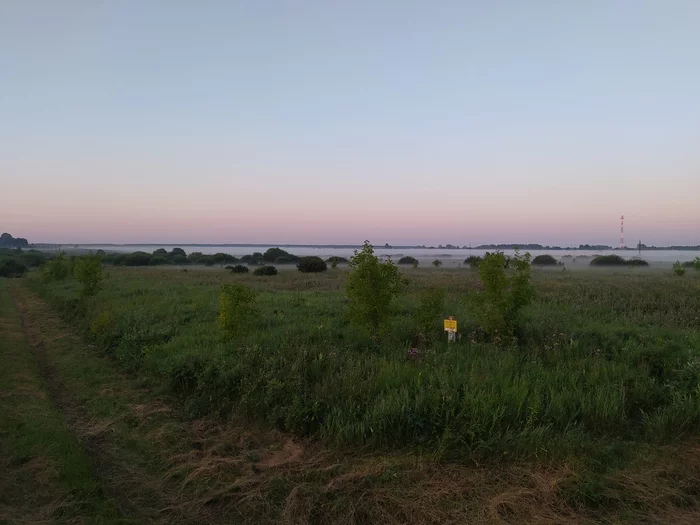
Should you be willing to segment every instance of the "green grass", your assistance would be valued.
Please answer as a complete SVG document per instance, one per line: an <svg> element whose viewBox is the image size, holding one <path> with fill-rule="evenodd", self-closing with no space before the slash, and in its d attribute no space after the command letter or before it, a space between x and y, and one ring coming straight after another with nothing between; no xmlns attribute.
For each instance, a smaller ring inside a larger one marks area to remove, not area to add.
<svg viewBox="0 0 700 525"><path fill-rule="evenodd" d="M4 282L0 280L0 422L0 523L39 522L71 522L89 517L92 523L120 523L116 509L104 495L94 473L95 466L80 444L51 400L40 375L37 362L24 334L19 313Z"/></svg>
<svg viewBox="0 0 700 525"><path fill-rule="evenodd" d="M476 324L474 295L481 286L474 270L408 270L413 285L396 303L386 335L379 341L348 322L343 271L333 270L316 276L284 271L272 278L235 275L220 269L180 271L173 269L112 269L103 290L86 304L79 300L79 288L73 279L45 285L32 274L29 283L127 369L181 396L190 412L245 416L296 434L318 436L330 443L383 449L405 447L444 457L482 458L559 456L577 452L596 455L603 445L624 447L634 443L662 443L698 432L700 425L700 333L700 278L692 274L681 279L657 271L585 272L534 272L537 300L526 309L516 347L504 348L489 341ZM455 315L462 335L456 344L447 346L438 319L419 360L407 359L407 350L415 334L420 293L437 286L447 289L445 315ZM246 336L228 340L217 327L219 286L233 282L244 283L259 291L254 329Z"/></svg>

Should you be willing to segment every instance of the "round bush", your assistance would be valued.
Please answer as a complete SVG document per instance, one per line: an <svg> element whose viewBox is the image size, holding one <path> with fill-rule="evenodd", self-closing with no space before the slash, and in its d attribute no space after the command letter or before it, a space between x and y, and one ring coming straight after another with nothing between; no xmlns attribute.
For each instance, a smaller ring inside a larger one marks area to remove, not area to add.
<svg viewBox="0 0 700 525"><path fill-rule="evenodd" d="M327 271L327 264L320 257L314 256L307 256L300 259L297 265L298 270L303 273L319 273Z"/></svg>
<svg viewBox="0 0 700 525"><path fill-rule="evenodd" d="M543 255L539 255L535 257L532 261L531 265L546 266L555 266L558 264L556 259L552 256L548 254Z"/></svg>
<svg viewBox="0 0 700 525"><path fill-rule="evenodd" d="M279 259L284 258L290 262L297 262L300 258L280 248L276 247L267 250L262 256L263 262L277 262Z"/></svg>
<svg viewBox="0 0 700 525"><path fill-rule="evenodd" d="M233 273L247 273L250 271L248 267L240 264L236 264L238 265L228 267L231 271Z"/></svg>
<svg viewBox="0 0 700 525"><path fill-rule="evenodd" d="M277 275L277 269L273 266L261 266L254 271L253 274L257 276L270 276Z"/></svg>
<svg viewBox="0 0 700 525"><path fill-rule="evenodd" d="M398 264L401 265L411 265L418 264L418 260L415 258L411 256L404 256L399 259Z"/></svg>
<svg viewBox="0 0 700 525"><path fill-rule="evenodd" d="M326 263L331 264L346 264L349 262L348 259L340 256L332 256L326 259Z"/></svg>

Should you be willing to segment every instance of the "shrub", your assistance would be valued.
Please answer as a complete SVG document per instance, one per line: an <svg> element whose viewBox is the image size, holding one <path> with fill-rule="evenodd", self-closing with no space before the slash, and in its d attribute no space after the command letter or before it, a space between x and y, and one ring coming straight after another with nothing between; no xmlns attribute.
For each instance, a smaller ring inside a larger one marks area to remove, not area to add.
<svg viewBox="0 0 700 525"><path fill-rule="evenodd" d="M601 255L596 256L591 260L590 265L597 266L619 266L626 265L627 261L623 258L621 256L612 254L613 255L607 255L599 256Z"/></svg>
<svg viewBox="0 0 700 525"><path fill-rule="evenodd" d="M339 264L346 264L348 263L348 259L343 257L337 256L332 256L327 259L326 258L326 262L332 265L335 263L336 265Z"/></svg>
<svg viewBox="0 0 700 525"><path fill-rule="evenodd" d="M74 268L74 275L82 287L81 293L83 297L90 297L96 295L102 285L104 279L104 275L100 257L96 255L86 255L78 258L75 263Z"/></svg>
<svg viewBox="0 0 700 525"><path fill-rule="evenodd" d="M15 257L7 256L2 256L0 259L0 277L8 277L6 278L20 277L27 271L27 267L23 261Z"/></svg>
<svg viewBox="0 0 700 525"><path fill-rule="evenodd" d="M417 259L411 256L404 256L399 259L398 264L399 265L417 265L418 263Z"/></svg>
<svg viewBox="0 0 700 525"><path fill-rule="evenodd" d="M532 261L531 265L546 266L556 266L558 263L556 259L552 256L548 254L543 255L539 255L535 257Z"/></svg>
<svg viewBox="0 0 700 525"><path fill-rule="evenodd" d="M683 265L678 261L677 261L673 264L672 269L673 273L678 276L682 276L684 275L686 270L685 269Z"/></svg>
<svg viewBox="0 0 700 525"><path fill-rule="evenodd" d="M185 251L182 248L176 247L169 253L170 258L171 257L178 255L180 255L186 257L187 255Z"/></svg>
<svg viewBox="0 0 700 525"><path fill-rule="evenodd" d="M220 328L230 336L234 336L243 334L249 331L256 314L254 307L256 297L256 293L246 286L239 284L228 284L222 286L219 296L220 310L218 321Z"/></svg>
<svg viewBox="0 0 700 525"><path fill-rule="evenodd" d="M265 262L277 262L278 258L284 257L289 259L289 262L296 262L300 259L298 257L278 247L270 248L262 255L262 260Z"/></svg>
<svg viewBox="0 0 700 525"><path fill-rule="evenodd" d="M420 307L415 316L419 331L427 337L435 333L440 326L440 322L444 313L444 306L445 290L442 288L434 288L428 290L422 295Z"/></svg>
<svg viewBox="0 0 700 525"><path fill-rule="evenodd" d="M528 252L522 257L516 249L515 256L508 262L502 252L497 252L486 255L477 269L484 288L479 297L480 307L476 312L483 329L495 337L500 335L508 337L512 335L518 321L520 313L523 307L530 303L534 295L534 290L530 282L530 256Z"/></svg>
<svg viewBox="0 0 700 525"><path fill-rule="evenodd" d="M55 281L64 280L70 273L69 262L66 260L64 252L60 251L55 254L55 255L44 267L44 278L49 281Z"/></svg>
<svg viewBox="0 0 700 525"><path fill-rule="evenodd" d="M300 272L305 273L319 273L327 271L327 264L320 257L314 256L307 256L301 258L297 264L297 268Z"/></svg>
<svg viewBox="0 0 700 525"><path fill-rule="evenodd" d="M440 267L442 264L442 262L440 260L436 259L432 262L432 265L436 268Z"/></svg>
<svg viewBox="0 0 700 525"><path fill-rule="evenodd" d="M629 266L649 266L649 264L647 261L640 259L629 259L627 262Z"/></svg>
<svg viewBox="0 0 700 525"><path fill-rule="evenodd" d="M160 255L161 256L167 257L168 256L168 252L164 248L160 248L153 251L153 255L156 256Z"/></svg>
<svg viewBox="0 0 700 525"><path fill-rule="evenodd" d="M368 326L376 335L389 316L392 299L400 293L405 282L402 278L397 266L389 259L383 262L375 255L373 248L369 241L365 241L363 247L360 251L355 250L354 254L349 263L351 271L348 276L346 286L346 292L350 301L349 312L352 319L356 322Z"/></svg>
<svg viewBox="0 0 700 525"><path fill-rule="evenodd" d="M106 254L104 250L100 249L98 249L95 255L101 258L104 257L105 257Z"/></svg>
<svg viewBox="0 0 700 525"><path fill-rule="evenodd" d="M187 257L189 261L193 263L197 263L199 259L203 257L203 253L201 252L191 252Z"/></svg>
<svg viewBox="0 0 700 525"><path fill-rule="evenodd" d="M464 264L466 264L473 268L476 268L483 261L483 257L472 255L471 255L464 260Z"/></svg>
<svg viewBox="0 0 700 525"><path fill-rule="evenodd" d="M44 253L36 250L30 250L28 251L20 252L19 255L20 260L28 267L37 267L44 263L46 258Z"/></svg>
<svg viewBox="0 0 700 525"><path fill-rule="evenodd" d="M248 267L240 264L237 264L237 265L230 267L231 272L234 273L247 273L250 271Z"/></svg>
<svg viewBox="0 0 700 525"><path fill-rule="evenodd" d="M272 276L277 275L278 271L277 270L274 266L262 266L258 268L253 272L253 275L258 276Z"/></svg>
<svg viewBox="0 0 700 525"><path fill-rule="evenodd" d="M687 268L692 268L700 271L700 257L696 257L693 261L687 261L683 263L683 266Z"/></svg>

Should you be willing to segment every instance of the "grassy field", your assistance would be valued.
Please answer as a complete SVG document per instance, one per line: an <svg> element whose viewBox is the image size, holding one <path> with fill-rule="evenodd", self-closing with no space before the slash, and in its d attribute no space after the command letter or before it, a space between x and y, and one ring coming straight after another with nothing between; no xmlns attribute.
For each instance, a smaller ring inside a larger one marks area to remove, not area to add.
<svg viewBox="0 0 700 525"><path fill-rule="evenodd" d="M343 270L310 276L291 271L272 277L237 276L218 268L180 270L173 268L113 268L98 296L82 301L74 279L45 284L34 272L12 286L26 294L38 294L92 346L94 355L108 355L150 395L175 396L184 422L205 416L306 440L323 449L324 462L308 461L317 479L311 484L302 471L286 475L280 495L268 486L258 496L270 504L260 521L313 522L312 514L285 515L290 495L302 478L310 494L339 477L362 471L367 490L397 498L396 506L406 512L411 494L425 476L436 464L446 471L442 486L453 499L450 487L483 474L484 465L511 488L534 483L522 472L554 477L552 500L544 504L540 496L498 504L493 514L477 509L510 490L490 479L481 482L496 491L489 496L475 493L460 503L483 522L525 520L524 508L542 504L549 514L536 521L562 522L601 518L634 522L641 514L669 516L675 512L694 517L698 480L697 439L700 427L700 277L692 271L682 278L648 269L585 272L533 271L536 300L527 308L514 345L495 341L479 329L475 313L480 282L476 272L467 269L406 270L412 285L396 302L387 331L377 338L348 322ZM235 282L247 284L259 293L253 331L245 336L229 339L216 326L220 285ZM351 490L345 498L306 502L328 519L350 523L374 523L392 506L372 500L357 514L343 512L357 503ZM446 289L446 305L414 357L406 352L415 340L422 293L437 286ZM458 522L465 517L442 501L421 515L416 507L395 522ZM454 315L459 322L460 338L449 346L441 329L442 315ZM318 472L337 462L324 455L349 453L355 458L332 475ZM177 454L169 454L161 467L146 464L143 469L158 472ZM177 432L170 437L171 446L187 448ZM70 380L79 386L83 374L74 372ZM368 472L367 458L378 470Z"/></svg>

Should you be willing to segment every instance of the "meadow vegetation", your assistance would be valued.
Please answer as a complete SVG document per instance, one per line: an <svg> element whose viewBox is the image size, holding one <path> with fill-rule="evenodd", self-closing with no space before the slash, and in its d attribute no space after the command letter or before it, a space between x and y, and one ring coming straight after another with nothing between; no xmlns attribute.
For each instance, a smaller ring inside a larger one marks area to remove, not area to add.
<svg viewBox="0 0 700 525"><path fill-rule="evenodd" d="M499 252L486 257L476 273L457 270L400 270L390 261L379 261L368 244L350 260L349 272L311 274L283 273L273 280L214 270L183 274L166 269L113 270L87 308L77 307L84 286L75 278L43 280L31 275L27 282L85 330L89 337L126 367L169 386L193 413L236 413L302 435L315 435L335 444L414 447L447 456L485 457L547 455L590 449L597 443L659 442L697 431L700 424L700 342L697 329L700 306L697 277L676 280L659 273L611 275L581 273L530 275L527 255L507 259ZM460 338L447 346L440 319L453 314L460 322ZM255 291L255 316L243 288L220 288L233 283ZM420 333L419 355L408 358L407 351ZM231 318L242 324L232 329Z"/></svg>
<svg viewBox="0 0 700 525"><path fill-rule="evenodd" d="M476 269L401 269L389 259L379 259L368 242L349 261L347 271L285 272L268 279L275 266L259 266L250 274L216 268L191 269L187 274L168 267L132 268L102 267L97 256L68 257L60 252L21 280L82 331L91 344L112 356L121 367L158 389L172 392L191 416L213 415L259 422L287 433L310 437L335 447L378 451L405 450L446 461L564 461L570 457L586 458L564 496L575 505L603 505L609 490L601 481L608 471L624 467L650 447L664 446L700 433L700 273L690 271L681 280L665 269L531 273L530 255L491 253L482 258ZM457 341L448 345L441 320L451 315L460 323ZM165 253L169 259L183 254Z"/></svg>

